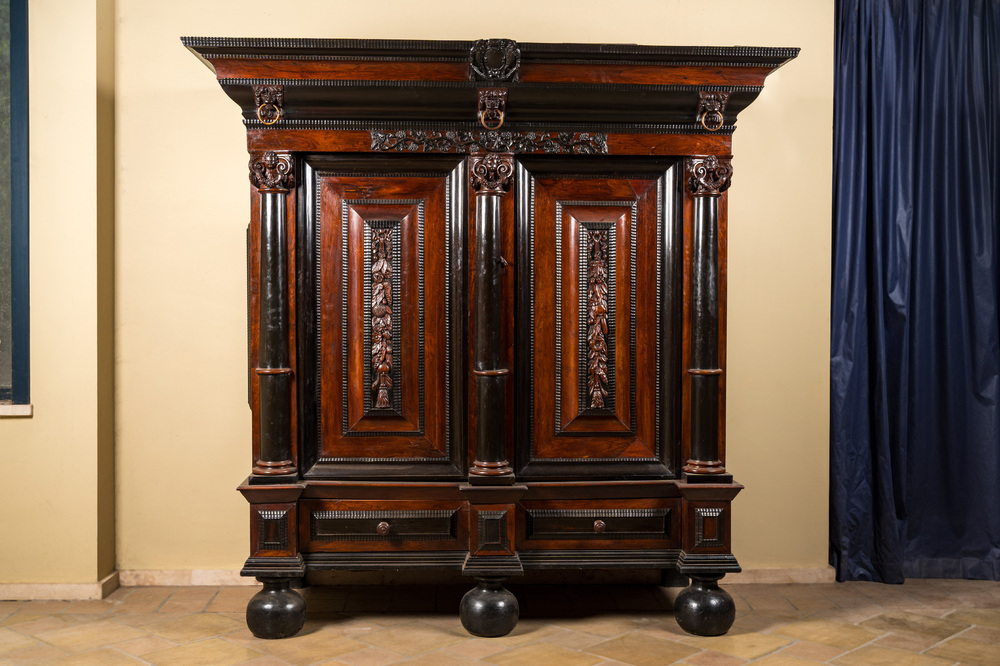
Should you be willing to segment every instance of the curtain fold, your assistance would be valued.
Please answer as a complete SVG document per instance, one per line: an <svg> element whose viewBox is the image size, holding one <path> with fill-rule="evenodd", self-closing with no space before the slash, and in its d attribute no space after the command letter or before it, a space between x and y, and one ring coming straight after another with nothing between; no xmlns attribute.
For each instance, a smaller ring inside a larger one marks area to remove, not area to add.
<svg viewBox="0 0 1000 666"><path fill-rule="evenodd" d="M906 576L1000 579L1000 338L998 334L998 241L1000 170L1000 0L839 0L836 6L833 271L831 318L831 559L839 579L902 582Z"/></svg>

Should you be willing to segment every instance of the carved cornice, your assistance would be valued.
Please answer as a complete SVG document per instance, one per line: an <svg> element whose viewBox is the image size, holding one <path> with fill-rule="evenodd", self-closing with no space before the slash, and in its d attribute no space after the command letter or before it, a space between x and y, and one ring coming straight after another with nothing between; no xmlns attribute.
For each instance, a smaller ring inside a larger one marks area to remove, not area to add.
<svg viewBox="0 0 1000 666"><path fill-rule="evenodd" d="M471 167L470 172L472 188L480 195L491 194L501 194L510 190L513 171L513 157L509 154L489 153L485 155L475 155L470 158Z"/></svg>
<svg viewBox="0 0 1000 666"><path fill-rule="evenodd" d="M405 130L387 131L370 131L372 151L463 153L489 152L502 153L593 154L608 154L607 135L603 133L557 132L437 131Z"/></svg>
<svg viewBox="0 0 1000 666"><path fill-rule="evenodd" d="M696 196L717 196L729 188L733 172L730 159L713 156L690 157L685 160L685 170L689 177L687 185L689 191Z"/></svg>
<svg viewBox="0 0 1000 666"><path fill-rule="evenodd" d="M724 125L724 114L731 93L723 91L699 91L699 102L696 119L706 129L710 131L716 131Z"/></svg>
<svg viewBox="0 0 1000 666"><path fill-rule="evenodd" d="M270 125L274 124L282 117L284 101L283 92L283 85L252 85L254 100L254 104L257 110L257 116L258 120L266 125Z"/></svg>
<svg viewBox="0 0 1000 666"><path fill-rule="evenodd" d="M608 230L598 230L588 231L588 253L587 276L588 281L587 314L587 390L589 395L591 408L604 408L608 382L608 347L607 343L608 325L608 267L607 263L608 247Z"/></svg>
<svg viewBox="0 0 1000 666"><path fill-rule="evenodd" d="M391 229L383 229L373 228L371 237L372 245L372 262L371 269L372 281L371 304L371 361L374 380L370 389L376 393L376 409L390 408L389 391L392 386L392 380L390 374L392 367L392 330L391 245Z"/></svg>
<svg viewBox="0 0 1000 666"><path fill-rule="evenodd" d="M253 154L249 162L249 174L250 182L262 192L286 192L294 187L293 164L291 155L272 151L267 151L262 154L258 153Z"/></svg>
<svg viewBox="0 0 1000 666"><path fill-rule="evenodd" d="M518 81L521 52L515 40L503 39L478 40L471 48L469 55L470 81Z"/></svg>

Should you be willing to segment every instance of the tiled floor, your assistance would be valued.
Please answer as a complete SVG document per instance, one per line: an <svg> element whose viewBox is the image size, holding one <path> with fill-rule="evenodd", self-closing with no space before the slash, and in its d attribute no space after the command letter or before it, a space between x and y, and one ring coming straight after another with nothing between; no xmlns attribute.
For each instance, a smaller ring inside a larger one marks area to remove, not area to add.
<svg viewBox="0 0 1000 666"><path fill-rule="evenodd" d="M242 621L246 601L256 590L248 587L121 588L104 601L50 602L0 602L0 663L105 665L134 664L223 666L229 664L327 664L376 665L400 662L444 666L468 663L554 665L634 664L643 666L676 663L727 666L752 662L771 666L827 662L844 665L1000 664L1000 582L911 580L901 587L864 583L809 585L728 585L738 607L737 623L726 636L707 639L686 635L677 627L669 610L671 593L654 586L510 586L520 600L522 619L512 635L496 639L471 638L460 626L456 611L464 589L444 586L384 587L314 587L305 592L310 611L305 629L297 637L271 642L253 638Z"/></svg>

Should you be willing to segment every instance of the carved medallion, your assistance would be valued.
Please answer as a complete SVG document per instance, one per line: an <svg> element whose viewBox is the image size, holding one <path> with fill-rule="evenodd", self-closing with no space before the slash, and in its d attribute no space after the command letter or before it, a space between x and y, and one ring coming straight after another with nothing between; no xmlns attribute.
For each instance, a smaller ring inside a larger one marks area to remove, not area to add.
<svg viewBox="0 0 1000 666"><path fill-rule="evenodd" d="M688 190L696 196L717 196L729 188L733 172L730 159L713 156L705 157L691 157L686 159L685 170L689 176L688 183Z"/></svg>
<svg viewBox="0 0 1000 666"><path fill-rule="evenodd" d="M371 150L376 151L459 153L492 152L520 154L542 152L550 154L608 154L607 135L602 133L544 132L450 131L446 132L409 130L392 131L371 131Z"/></svg>
<svg viewBox="0 0 1000 666"><path fill-rule="evenodd" d="M252 87L254 98L254 104L257 110L257 114L258 120L267 125L272 125L278 121L283 111L283 85L254 85Z"/></svg>
<svg viewBox="0 0 1000 666"><path fill-rule="evenodd" d="M513 171L513 162L512 155L507 154L489 153L485 155L476 155L471 158L471 185L480 194L500 194L510 190Z"/></svg>
<svg viewBox="0 0 1000 666"><path fill-rule="evenodd" d="M608 395L608 347L607 343L608 323L608 230L588 230L588 260L587 277L588 281L587 314L587 387L591 408L605 408L604 400Z"/></svg>
<svg viewBox="0 0 1000 666"><path fill-rule="evenodd" d="M701 123L704 128L710 131L715 131L721 128L724 124L724 114L731 93L722 91L699 91L699 104L696 119Z"/></svg>
<svg viewBox="0 0 1000 666"><path fill-rule="evenodd" d="M370 389L376 393L375 409L390 408L389 391L393 385L390 374L392 367L392 315L391 262L391 229L372 228L372 243L371 332L371 361L374 380Z"/></svg>
<svg viewBox="0 0 1000 666"><path fill-rule="evenodd" d="M520 62L520 50L515 41L507 39L489 39L477 41L470 50L470 81L486 80L491 81L518 81L518 70Z"/></svg>
<svg viewBox="0 0 1000 666"><path fill-rule="evenodd" d="M252 154L249 164L249 174L250 182L262 192L286 192L294 186L292 155L284 153L277 153L273 151L267 151L262 154L258 153Z"/></svg>

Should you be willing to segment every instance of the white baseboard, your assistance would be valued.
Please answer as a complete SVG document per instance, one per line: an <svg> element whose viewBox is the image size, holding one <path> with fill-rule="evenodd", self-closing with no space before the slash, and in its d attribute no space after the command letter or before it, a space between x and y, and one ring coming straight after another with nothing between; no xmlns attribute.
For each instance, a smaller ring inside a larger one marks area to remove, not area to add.
<svg viewBox="0 0 1000 666"><path fill-rule="evenodd" d="M122 586L225 586L244 585L249 586L258 584L254 577L244 577L240 575L239 570L123 570L119 572Z"/></svg>
<svg viewBox="0 0 1000 666"><path fill-rule="evenodd" d="M74 601L79 600L98 600L106 597L119 587L119 572L114 572L100 581L89 583L0 583L0 600L26 601L45 600Z"/></svg>
<svg viewBox="0 0 1000 666"><path fill-rule="evenodd" d="M720 583L727 584L811 584L835 583L835 569L831 566L814 568L768 568L748 569L736 574L727 574Z"/></svg>

